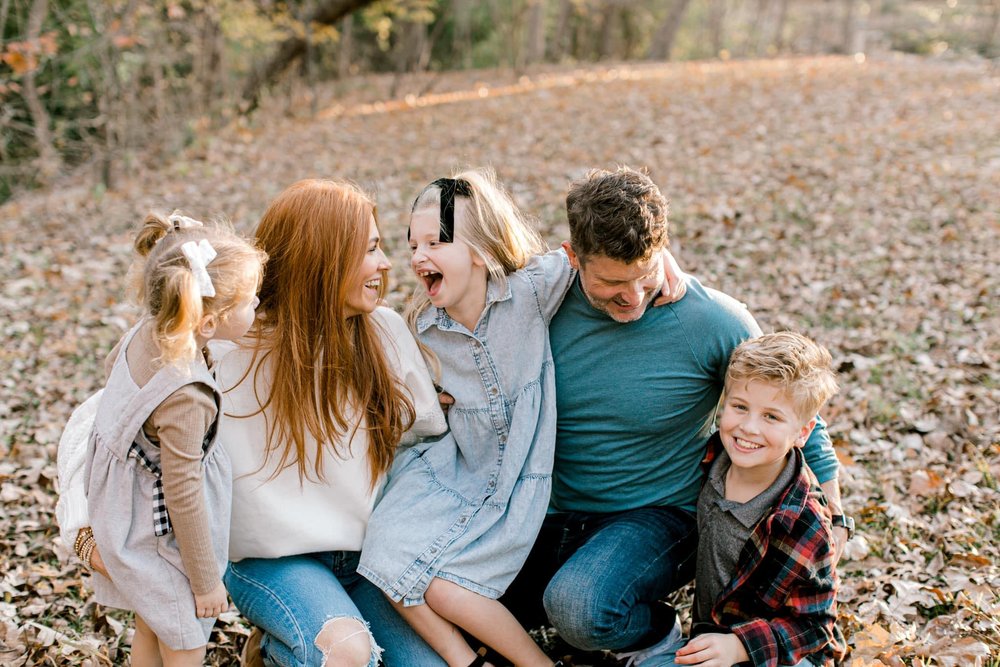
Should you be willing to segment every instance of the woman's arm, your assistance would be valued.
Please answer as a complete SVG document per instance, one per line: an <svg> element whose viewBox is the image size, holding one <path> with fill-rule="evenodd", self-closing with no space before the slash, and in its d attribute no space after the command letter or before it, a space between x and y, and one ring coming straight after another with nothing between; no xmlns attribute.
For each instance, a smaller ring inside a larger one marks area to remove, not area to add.
<svg viewBox="0 0 1000 667"><path fill-rule="evenodd" d="M415 413L415 420L409 431L403 437L402 445L413 445L418 438L439 435L447 431L447 423L438 400L438 394L417 343L402 317L387 307L380 307L372 314L379 324L379 332L390 364L401 382L407 388Z"/></svg>

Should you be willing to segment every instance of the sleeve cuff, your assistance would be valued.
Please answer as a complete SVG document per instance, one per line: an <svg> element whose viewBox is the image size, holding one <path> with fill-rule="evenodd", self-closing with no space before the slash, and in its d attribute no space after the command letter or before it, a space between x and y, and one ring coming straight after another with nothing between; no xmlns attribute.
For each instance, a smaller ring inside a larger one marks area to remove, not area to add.
<svg viewBox="0 0 1000 667"><path fill-rule="evenodd" d="M67 489L62 492L56 506L56 516L62 539L64 544L71 549L80 529L90 524L87 499L82 486L79 488Z"/></svg>

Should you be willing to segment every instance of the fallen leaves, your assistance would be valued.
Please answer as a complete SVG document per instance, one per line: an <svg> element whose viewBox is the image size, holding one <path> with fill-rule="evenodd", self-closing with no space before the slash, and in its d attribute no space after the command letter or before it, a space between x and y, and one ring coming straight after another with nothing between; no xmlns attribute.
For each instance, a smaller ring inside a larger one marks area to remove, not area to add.
<svg viewBox="0 0 1000 667"><path fill-rule="evenodd" d="M1000 386L997 381L1000 322L1000 158L997 142L1000 76L986 64L897 58L807 58L753 62L544 69L522 78L507 72L456 72L429 82L416 77L395 102L383 98L391 78L367 77L317 93L328 110L308 119L280 104L215 136L199 136L189 151L163 163L135 160L117 192L95 193L84 180L20 198L0 208L0 241L6 266L0 293L0 432L0 661L4 664L122 664L129 633L125 615L89 604L84 575L54 536L54 446L69 412L101 382L100 360L136 314L120 302L133 225L149 207L204 217L224 215L249 231L270 198L295 179L318 175L353 179L376 193L395 288L389 300L398 307L416 284L408 269L404 230L410 201L424 184L464 164L491 164L552 244L569 236L562 205L567 182L589 169L624 162L646 167L672 202L671 243L683 266L704 282L746 301L765 330L791 328L810 334L833 351L843 389L826 411L840 460L845 506L859 526L841 561L840 621L852 647L849 666L1000 666L1000 486ZM237 613L227 613L216 628L208 662L232 665L247 629Z"/></svg>

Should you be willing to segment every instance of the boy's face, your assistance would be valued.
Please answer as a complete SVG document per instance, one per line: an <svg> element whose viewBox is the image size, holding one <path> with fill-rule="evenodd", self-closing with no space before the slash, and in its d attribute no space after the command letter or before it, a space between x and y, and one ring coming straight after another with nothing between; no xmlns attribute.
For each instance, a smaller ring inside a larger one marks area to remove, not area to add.
<svg viewBox="0 0 1000 667"><path fill-rule="evenodd" d="M802 446L809 435L815 422L814 418L804 423L795 410L791 398L781 386L758 380L746 381L737 379L728 387L719 422L720 435L725 449L735 467L748 469L754 468L763 475L772 471L776 478L784 466L786 456L793 447Z"/></svg>

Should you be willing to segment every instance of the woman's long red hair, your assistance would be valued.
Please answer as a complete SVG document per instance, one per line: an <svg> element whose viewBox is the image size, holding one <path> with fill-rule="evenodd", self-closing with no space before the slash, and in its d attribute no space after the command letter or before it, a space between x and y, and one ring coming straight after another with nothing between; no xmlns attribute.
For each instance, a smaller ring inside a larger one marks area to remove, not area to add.
<svg viewBox="0 0 1000 667"><path fill-rule="evenodd" d="M316 479L322 479L324 449L331 447L334 455L349 457L350 451L337 451L336 442L347 441L358 428L360 415L368 433L370 469L372 486L389 469L398 441L414 420L414 407L389 365L373 318L368 314L349 316L346 311L347 295L363 279L358 272L369 243L370 220L377 214L374 202L353 184L326 180L303 180L285 189L270 205L257 227L256 242L270 257L263 279L255 335L258 352L265 357L273 374L269 395L261 398L261 407L269 409L266 457L280 456L275 473L296 464L301 479L311 477L306 462L311 458ZM306 451L306 432L317 442L315 453ZM388 276L383 274L382 291L386 289Z"/></svg>

